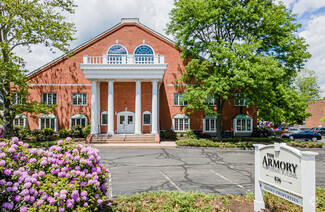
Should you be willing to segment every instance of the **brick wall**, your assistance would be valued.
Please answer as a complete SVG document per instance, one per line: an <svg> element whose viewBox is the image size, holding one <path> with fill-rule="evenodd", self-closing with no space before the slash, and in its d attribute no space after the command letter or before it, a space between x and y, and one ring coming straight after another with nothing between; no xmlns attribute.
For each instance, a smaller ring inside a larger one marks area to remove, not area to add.
<svg viewBox="0 0 325 212"><path fill-rule="evenodd" d="M305 127L308 128L312 128L316 127L321 126L325 127L325 122L321 122L320 119L325 116L324 114L325 112L325 100L320 100L322 101L317 101L310 104L308 109L306 109L306 112L311 113L312 113L312 116L307 118L305 121Z"/></svg>

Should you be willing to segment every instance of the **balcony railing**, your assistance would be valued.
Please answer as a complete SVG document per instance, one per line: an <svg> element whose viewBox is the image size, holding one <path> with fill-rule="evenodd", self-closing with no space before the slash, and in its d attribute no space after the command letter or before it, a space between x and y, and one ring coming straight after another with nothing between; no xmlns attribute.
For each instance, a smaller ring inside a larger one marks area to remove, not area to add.
<svg viewBox="0 0 325 212"><path fill-rule="evenodd" d="M84 55L83 58L83 63L86 64L137 64L164 64L164 55L160 55L156 54L155 55L151 55L145 54L147 55L143 55L135 54L137 55L131 54L119 54L109 55L105 54L102 56L92 56Z"/></svg>

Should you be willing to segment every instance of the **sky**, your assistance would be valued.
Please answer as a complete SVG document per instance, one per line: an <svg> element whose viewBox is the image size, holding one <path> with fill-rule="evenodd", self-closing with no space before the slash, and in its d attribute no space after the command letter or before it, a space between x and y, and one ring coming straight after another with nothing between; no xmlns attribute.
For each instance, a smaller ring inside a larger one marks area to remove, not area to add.
<svg viewBox="0 0 325 212"><path fill-rule="evenodd" d="M169 13L173 7L173 0L92 0L79 0L75 1L78 6L75 10L75 14L71 15L67 15L67 21L75 23L77 30L75 36L77 40L71 42L71 49L87 41L117 24L125 17L132 18L139 18L140 22L145 25L160 33L165 34L166 25L169 21ZM325 90L325 0L281 0L293 13L298 15L297 22L303 25L299 31L299 35L305 38L308 45L308 50L312 55L311 59L306 64L306 68L313 70L318 74L319 84L324 92ZM61 52L51 53L48 48L41 45L32 46L30 53L27 48L18 48L16 53L25 60L27 70L32 71L51 61L64 53ZM325 91L322 95L325 96Z"/></svg>

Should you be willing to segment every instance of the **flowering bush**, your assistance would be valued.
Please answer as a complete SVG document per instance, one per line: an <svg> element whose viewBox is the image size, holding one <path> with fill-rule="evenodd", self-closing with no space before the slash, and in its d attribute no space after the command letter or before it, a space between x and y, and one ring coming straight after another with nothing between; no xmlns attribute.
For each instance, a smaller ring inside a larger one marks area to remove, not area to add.
<svg viewBox="0 0 325 212"><path fill-rule="evenodd" d="M70 135L74 138L81 138L85 137L83 135L82 128L83 130L82 126L79 125L73 126L70 132L72 133Z"/></svg>
<svg viewBox="0 0 325 212"><path fill-rule="evenodd" d="M0 200L2 211L82 211L92 211L98 209L103 201L106 197L106 188L105 183L108 176L108 170L100 164L99 150L89 147L85 147L81 145L73 145L70 138L58 141L58 144L53 146L47 151L40 149L29 149L27 143L19 142L19 138L15 137L10 141L4 141L0 142L0 194Z"/></svg>
<svg viewBox="0 0 325 212"><path fill-rule="evenodd" d="M82 130L83 135L86 139L87 137L91 132L91 125L88 125L82 129Z"/></svg>
<svg viewBox="0 0 325 212"><path fill-rule="evenodd" d="M252 137L264 137L275 136L275 134L271 128L270 127L262 126L264 125L260 126L254 127L252 135Z"/></svg>

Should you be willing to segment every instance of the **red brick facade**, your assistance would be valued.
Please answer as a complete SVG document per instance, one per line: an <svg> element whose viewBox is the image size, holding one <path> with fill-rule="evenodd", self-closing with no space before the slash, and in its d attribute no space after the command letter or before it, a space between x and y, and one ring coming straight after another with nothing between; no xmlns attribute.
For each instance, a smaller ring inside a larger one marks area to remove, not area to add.
<svg viewBox="0 0 325 212"><path fill-rule="evenodd" d="M107 53L110 46L117 43L123 45L127 50L129 54L133 53L136 47L144 42L153 48L155 54L164 55L167 68L163 80L160 84L159 93L159 113L158 117L160 129L172 129L172 119L174 115L184 113L181 106L174 106L174 93L180 93L175 85L176 79L180 78L185 66L183 61L180 58L181 52L177 50L174 44L168 40L145 27L135 23L123 23L93 40L74 50L74 54L71 58L64 57L58 60L30 75L30 82L33 86L30 98L33 100L41 101L42 97L42 93L56 93L58 106L54 109L58 119L58 130L65 128L69 128L69 121L71 116L75 114L85 114L88 118L90 124L91 108L91 82L85 78L80 66L83 62L83 55L96 56L100 56ZM131 112L135 112L135 82L114 82L114 112L118 113L126 110ZM225 104L223 114L223 130L233 130L233 118L240 113L240 107L234 106L234 101ZM145 111L151 111L152 103L152 82L141 82L141 114ZM107 111L108 103L108 82L103 80L100 84L100 113ZM203 113L190 114L190 129L203 129ZM72 93L87 93L87 106L72 106ZM244 106L243 113L253 117L253 126L256 126L257 118L254 107L247 109ZM28 122L31 129L39 128L39 120L28 117ZM150 133L152 127L148 126L142 126L143 119L141 122L141 129L143 133ZM114 128L116 131L117 125L117 118L115 113L114 120ZM102 133L107 132L107 126L100 127Z"/></svg>
<svg viewBox="0 0 325 212"><path fill-rule="evenodd" d="M308 128L313 128L318 127L320 126L325 127L325 122L322 122L319 120L325 116L325 100L320 100L322 101L317 101L310 104L309 103L309 108L307 109L306 110L307 113L311 113L313 115L305 120L305 127Z"/></svg>

